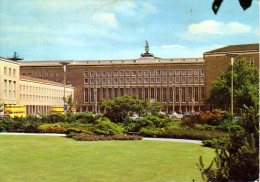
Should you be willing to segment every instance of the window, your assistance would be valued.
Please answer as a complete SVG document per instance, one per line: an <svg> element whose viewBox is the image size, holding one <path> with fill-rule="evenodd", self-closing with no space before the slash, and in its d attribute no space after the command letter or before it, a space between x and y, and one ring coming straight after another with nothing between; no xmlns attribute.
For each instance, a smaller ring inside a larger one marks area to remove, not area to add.
<svg viewBox="0 0 260 182"><path fill-rule="evenodd" d="M104 77L102 80L102 84L106 84L106 79Z"/></svg>
<svg viewBox="0 0 260 182"><path fill-rule="evenodd" d="M186 75L186 69L182 69L181 73L182 75Z"/></svg>
<svg viewBox="0 0 260 182"><path fill-rule="evenodd" d="M130 76L130 71L126 71L126 76Z"/></svg>
<svg viewBox="0 0 260 182"><path fill-rule="evenodd" d="M85 72L84 75L86 77L90 76L89 75L89 72ZM56 76L59 76L57 74L59 73L56 73Z"/></svg>
<svg viewBox="0 0 260 182"><path fill-rule="evenodd" d="M100 76L100 72L97 71L96 73L96 77L99 77Z"/></svg>
<svg viewBox="0 0 260 182"><path fill-rule="evenodd" d="M204 69L199 70L202 72L199 74L204 75Z"/></svg>
<svg viewBox="0 0 260 182"><path fill-rule="evenodd" d="M145 76L148 76L149 75L149 71L147 70L145 70L144 73Z"/></svg>
<svg viewBox="0 0 260 182"><path fill-rule="evenodd" d="M192 87L188 87L188 102L192 102Z"/></svg>
<svg viewBox="0 0 260 182"><path fill-rule="evenodd" d="M7 80L5 78L4 83L4 89L7 89Z"/></svg>
<svg viewBox="0 0 260 182"><path fill-rule="evenodd" d="M180 75L180 70L178 69L175 70L175 75Z"/></svg>
<svg viewBox="0 0 260 182"><path fill-rule="evenodd" d="M175 78L175 83L180 83L180 78L181 77L177 76Z"/></svg>
<svg viewBox="0 0 260 182"><path fill-rule="evenodd" d="M9 76L11 76L11 68L9 68Z"/></svg>
<svg viewBox="0 0 260 182"><path fill-rule="evenodd" d="M108 79L107 80L108 84L111 84L112 83L112 79L110 78Z"/></svg>
<svg viewBox="0 0 260 182"><path fill-rule="evenodd" d="M150 82L153 83L155 82L155 78L150 78Z"/></svg>
<svg viewBox="0 0 260 182"><path fill-rule="evenodd" d="M90 79L90 84L94 84L94 79Z"/></svg>
<svg viewBox="0 0 260 182"><path fill-rule="evenodd" d="M179 88L177 86L175 89L175 98L176 102L179 102Z"/></svg>
<svg viewBox="0 0 260 182"><path fill-rule="evenodd" d="M106 72L104 70L102 73L102 77L105 77L106 76Z"/></svg>
<svg viewBox="0 0 260 182"><path fill-rule="evenodd" d="M195 87L195 102L198 102L198 96L199 98L198 91L198 87Z"/></svg>
<svg viewBox="0 0 260 182"><path fill-rule="evenodd" d="M156 75L159 76L161 75L161 70L156 70Z"/></svg>
<svg viewBox="0 0 260 182"><path fill-rule="evenodd" d="M138 76L142 76L142 71L138 71Z"/></svg>
<svg viewBox="0 0 260 182"><path fill-rule="evenodd" d="M132 76L136 76L136 71L132 71Z"/></svg>
<svg viewBox="0 0 260 182"><path fill-rule="evenodd" d="M130 78L126 78L125 81L127 84L130 83Z"/></svg>
<svg viewBox="0 0 260 182"><path fill-rule="evenodd" d="M113 74L113 76L118 76L118 71L114 71Z"/></svg>
<svg viewBox="0 0 260 182"><path fill-rule="evenodd" d="M185 98L186 94L186 88L184 87L182 87L182 102L186 102L186 96Z"/></svg>
<svg viewBox="0 0 260 182"><path fill-rule="evenodd" d="M143 79L142 78L138 78L138 83L142 83L143 81Z"/></svg>
<svg viewBox="0 0 260 182"><path fill-rule="evenodd" d="M173 83L174 82L174 78L172 77L170 77L169 79L168 77L169 83Z"/></svg>
<svg viewBox="0 0 260 182"><path fill-rule="evenodd" d="M182 77L181 80L182 83L186 83L186 77Z"/></svg>
<svg viewBox="0 0 260 182"><path fill-rule="evenodd" d="M201 100L203 103L204 97L204 87L201 87Z"/></svg>
<svg viewBox="0 0 260 182"><path fill-rule="evenodd" d="M192 83L193 81L193 77L188 77L188 83Z"/></svg>
<svg viewBox="0 0 260 182"><path fill-rule="evenodd" d="M108 71L108 76L112 76L112 71Z"/></svg>
<svg viewBox="0 0 260 182"><path fill-rule="evenodd" d="M96 84L100 84L100 79L96 79Z"/></svg>
<svg viewBox="0 0 260 182"><path fill-rule="evenodd" d="M118 79L116 78L114 78L113 81L114 84L118 84Z"/></svg>
<svg viewBox="0 0 260 182"><path fill-rule="evenodd" d="M173 75L173 70L171 68L169 71L169 75Z"/></svg>
<svg viewBox="0 0 260 182"><path fill-rule="evenodd" d="M200 82L204 83L204 77L200 77Z"/></svg>
<svg viewBox="0 0 260 182"><path fill-rule="evenodd" d="M156 78L156 83L161 83L161 78L159 77Z"/></svg>
<svg viewBox="0 0 260 182"><path fill-rule="evenodd" d="M7 75L7 67L4 67L4 75Z"/></svg>
<svg viewBox="0 0 260 182"><path fill-rule="evenodd" d="M124 83L124 78L120 78L119 83L122 84Z"/></svg>
<svg viewBox="0 0 260 182"><path fill-rule="evenodd" d="M120 71L120 76L124 76L124 71Z"/></svg>
<svg viewBox="0 0 260 182"><path fill-rule="evenodd" d="M150 75L154 76L155 74L155 70L150 70Z"/></svg>
<svg viewBox="0 0 260 182"><path fill-rule="evenodd" d="M163 75L167 75L167 70L163 70Z"/></svg>
<svg viewBox="0 0 260 182"><path fill-rule="evenodd" d="M149 82L149 78L144 78L144 83L148 83Z"/></svg>
<svg viewBox="0 0 260 182"><path fill-rule="evenodd" d="M254 66L254 58L250 58L249 61L250 65L253 66Z"/></svg>
<svg viewBox="0 0 260 182"><path fill-rule="evenodd" d="M198 75L199 74L199 70L198 69L194 69L194 75Z"/></svg>
<svg viewBox="0 0 260 182"><path fill-rule="evenodd" d="M136 78L132 78L132 83L136 83Z"/></svg>
<svg viewBox="0 0 260 182"><path fill-rule="evenodd" d="M199 81L199 77L195 77L194 80L195 83L198 83Z"/></svg>
<svg viewBox="0 0 260 182"><path fill-rule="evenodd" d="M90 72L90 77L94 77L94 72Z"/></svg>
<svg viewBox="0 0 260 182"><path fill-rule="evenodd" d="M163 83L167 83L167 78L165 77L161 78L163 79Z"/></svg>
<svg viewBox="0 0 260 182"><path fill-rule="evenodd" d="M192 75L193 74L193 70L191 69L188 70L188 75Z"/></svg>
<svg viewBox="0 0 260 182"><path fill-rule="evenodd" d="M16 69L13 69L13 76L16 76Z"/></svg>

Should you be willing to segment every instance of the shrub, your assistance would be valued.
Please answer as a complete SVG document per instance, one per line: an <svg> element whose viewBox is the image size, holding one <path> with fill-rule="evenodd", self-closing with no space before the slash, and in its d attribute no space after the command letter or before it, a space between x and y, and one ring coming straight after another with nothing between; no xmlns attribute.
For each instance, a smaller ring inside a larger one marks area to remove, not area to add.
<svg viewBox="0 0 260 182"><path fill-rule="evenodd" d="M110 121L110 119L105 117L101 117L103 118L100 118L95 121L98 123L93 126L93 133L103 135L111 135L122 134L124 130L123 127L122 127L119 125Z"/></svg>
<svg viewBox="0 0 260 182"><path fill-rule="evenodd" d="M224 147L228 144L229 141L230 143L230 138L228 137L224 137L220 138L215 138L204 140L202 141L203 145L207 147L211 147L216 149Z"/></svg>
<svg viewBox="0 0 260 182"><path fill-rule="evenodd" d="M74 114L68 114L67 117L67 122L71 122L70 123L74 122L78 121L76 122L87 123L95 123L96 119L97 119L95 115L91 113L76 113Z"/></svg>
<svg viewBox="0 0 260 182"><path fill-rule="evenodd" d="M39 131L45 133L64 133L66 130L64 127L58 124L42 124L44 125L40 125L38 128Z"/></svg>
<svg viewBox="0 0 260 182"><path fill-rule="evenodd" d="M41 115L41 121L44 123L55 123L62 122L66 122L66 115L62 114L60 114L54 113L56 114Z"/></svg>
<svg viewBox="0 0 260 182"><path fill-rule="evenodd" d="M141 140L142 138L141 136L133 135L110 135L106 136L102 135L92 135L86 134L80 133L82 134L76 134L75 136L71 137L76 140L85 141L89 141L106 140Z"/></svg>
<svg viewBox="0 0 260 182"><path fill-rule="evenodd" d="M160 129L152 130L142 129L141 131L141 135L151 137L157 136L156 137L169 138L173 138L190 139L194 139L203 140L207 139L224 137L228 135L227 133L221 131L213 130L212 131L204 130L187 129L173 129L164 128Z"/></svg>

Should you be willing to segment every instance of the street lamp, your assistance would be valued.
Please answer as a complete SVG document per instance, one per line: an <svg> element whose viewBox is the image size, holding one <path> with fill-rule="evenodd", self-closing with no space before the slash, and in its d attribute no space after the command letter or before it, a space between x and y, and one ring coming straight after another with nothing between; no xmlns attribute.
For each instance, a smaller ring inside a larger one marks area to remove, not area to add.
<svg viewBox="0 0 260 182"><path fill-rule="evenodd" d="M71 63L67 62L60 62L60 63L63 67L64 76L63 79L64 83L63 81L64 91L64 112L65 114L67 109L66 108L66 87L67 75L66 77L67 69L67 65Z"/></svg>
<svg viewBox="0 0 260 182"><path fill-rule="evenodd" d="M233 106L234 108L233 103L233 69L234 57L231 57L231 115L233 118Z"/></svg>

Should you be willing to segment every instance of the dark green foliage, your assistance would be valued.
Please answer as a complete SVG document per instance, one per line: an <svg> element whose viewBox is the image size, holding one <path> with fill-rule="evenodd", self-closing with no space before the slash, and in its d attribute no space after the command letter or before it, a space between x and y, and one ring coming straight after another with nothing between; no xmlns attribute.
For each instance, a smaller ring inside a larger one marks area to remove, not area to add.
<svg viewBox="0 0 260 182"><path fill-rule="evenodd" d="M41 115L41 122L46 123L55 123L62 122L66 122L66 115L62 114L54 113L56 114Z"/></svg>
<svg viewBox="0 0 260 182"><path fill-rule="evenodd" d="M122 127L119 125L110 121L108 118L104 117L97 119L97 124L94 125L93 129L93 133L101 135L113 135L122 134L124 130L123 127Z"/></svg>
<svg viewBox="0 0 260 182"><path fill-rule="evenodd" d="M216 138L226 137L228 134L225 132L217 131L213 130L213 131L204 130L186 129L178 129L164 128L152 129L144 128L140 130L141 134L141 135L151 137L173 138L188 139L203 140L207 139Z"/></svg>
<svg viewBox="0 0 260 182"><path fill-rule="evenodd" d="M202 141L203 145L207 147L211 147L217 149L225 147L230 141L230 138L228 137L223 137L219 138L215 138L204 140Z"/></svg>
<svg viewBox="0 0 260 182"><path fill-rule="evenodd" d="M97 117L98 119L98 116L91 113L77 113L73 114L69 114L67 115L67 119L66 121L70 123L74 122L78 121L76 122L87 123L85 124L90 123L95 123L96 119Z"/></svg>
<svg viewBox="0 0 260 182"><path fill-rule="evenodd" d="M141 136L133 135L110 135L106 136L102 135L92 135L80 133L81 134L77 134L71 137L74 138L72 139L83 141L89 141L106 140L142 140L142 137Z"/></svg>
<svg viewBox="0 0 260 182"><path fill-rule="evenodd" d="M259 116L257 113L258 109L247 108L245 113L242 114L242 118L240 122L241 129L234 132L230 132L230 141L223 146L217 147L216 152L216 156L213 162L215 166L215 168L211 166L207 167L203 166L200 158L199 168L203 176L207 178L208 181L221 181L226 182L231 180L238 181L253 181L258 179L259 165L258 160L259 162L259 124L258 122Z"/></svg>
<svg viewBox="0 0 260 182"><path fill-rule="evenodd" d="M259 74L256 67L250 65L248 61L244 58L239 61L235 61L234 64L234 108L239 109L243 109L244 105L249 106L253 106L258 104L259 88ZM213 82L209 100L208 101L214 106L219 108L226 109L225 110L230 108L231 83L231 66L229 69L221 75L218 79Z"/></svg>

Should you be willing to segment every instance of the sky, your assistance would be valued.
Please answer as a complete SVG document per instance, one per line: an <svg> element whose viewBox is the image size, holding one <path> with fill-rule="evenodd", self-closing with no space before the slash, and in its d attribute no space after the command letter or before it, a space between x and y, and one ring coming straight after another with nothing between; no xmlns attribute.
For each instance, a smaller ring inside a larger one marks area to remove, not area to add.
<svg viewBox="0 0 260 182"><path fill-rule="evenodd" d="M211 8L213 0L22 0L0 0L0 57L11 57L15 51L26 60L34 61L41 60L79 60L134 59L139 58L141 53L144 52L145 39L149 42L150 50L156 57L165 58L178 58L203 57L203 52L229 45L255 43L259 42L259 2L254 0L250 8L245 11L240 7L238 0L224 0L217 15L214 14Z"/></svg>

